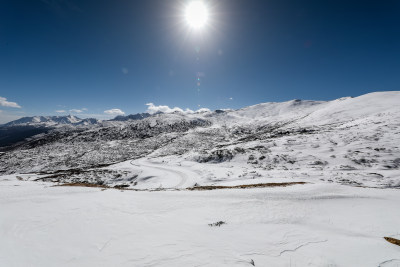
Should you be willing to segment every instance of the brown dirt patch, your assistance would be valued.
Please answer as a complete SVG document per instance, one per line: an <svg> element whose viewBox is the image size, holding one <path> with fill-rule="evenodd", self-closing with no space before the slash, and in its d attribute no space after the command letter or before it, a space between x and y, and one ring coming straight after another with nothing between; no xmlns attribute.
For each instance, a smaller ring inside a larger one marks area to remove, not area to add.
<svg viewBox="0 0 400 267"><path fill-rule="evenodd" d="M198 186L186 188L186 190L195 191L202 191L222 189L241 189L256 188L279 187L284 187L294 185L302 185L307 183L305 182L286 182L284 183L270 183L250 184L246 185L228 186ZM121 190L142 191L159 191L170 190L181 191L185 189L160 188L156 189L137 189L129 188L124 185L117 185L112 187L105 185L94 184L90 183L85 183L78 182L74 183L68 183L56 185L54 186L62 186L85 187L99 188L108 189L117 189Z"/></svg>
<svg viewBox="0 0 400 267"><path fill-rule="evenodd" d="M283 183L269 183L251 184L247 185L227 186L197 186L189 188L186 189L194 191L195 190L201 191L206 190L226 189L237 189L256 188L276 187L284 187L294 185L302 184L306 184L306 182L287 182Z"/></svg>
<svg viewBox="0 0 400 267"><path fill-rule="evenodd" d="M90 183L82 183L76 182L78 183L68 183L56 185L57 186L70 186L77 187L75 186L80 187L87 187L104 188L110 188L110 187L103 185L94 184Z"/></svg>
<svg viewBox="0 0 400 267"><path fill-rule="evenodd" d="M385 240L389 242L398 246L400 246L400 240L394 238L388 237L384 237Z"/></svg>

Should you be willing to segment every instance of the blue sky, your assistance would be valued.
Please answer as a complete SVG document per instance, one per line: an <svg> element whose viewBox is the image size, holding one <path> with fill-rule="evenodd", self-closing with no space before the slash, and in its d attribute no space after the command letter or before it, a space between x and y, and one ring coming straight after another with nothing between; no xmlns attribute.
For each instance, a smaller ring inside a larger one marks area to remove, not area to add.
<svg viewBox="0 0 400 267"><path fill-rule="evenodd" d="M400 90L400 1L286 0L204 0L210 14L208 25L200 30L193 30L184 20L184 10L190 1L178 0L115 1L97 0L3 0L0 4L0 124L21 116L44 115L64 115L69 113L83 117L109 118L117 114L106 110L119 109L128 114L147 111L146 103L191 109L208 108L238 108L263 102L297 99L329 100L345 96L356 96L374 91Z"/></svg>

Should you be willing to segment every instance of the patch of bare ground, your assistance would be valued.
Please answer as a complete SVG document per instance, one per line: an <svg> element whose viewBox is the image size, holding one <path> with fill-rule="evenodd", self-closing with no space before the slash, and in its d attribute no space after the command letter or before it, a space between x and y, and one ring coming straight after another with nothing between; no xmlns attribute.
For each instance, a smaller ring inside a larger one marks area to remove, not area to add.
<svg viewBox="0 0 400 267"><path fill-rule="evenodd" d="M62 186L62 187L66 186L75 187L85 187L98 188L102 188L103 190L108 189L117 189L123 191L123 190L138 191L156 191L171 190L167 188L146 189L139 189L129 188L129 185L119 185L111 186L98 184L90 183L76 182L74 183L66 183L55 185L53 186L57 187Z"/></svg>
<svg viewBox="0 0 400 267"><path fill-rule="evenodd" d="M388 237L384 237L385 240L395 245L400 246L400 240L394 238Z"/></svg>
<svg viewBox="0 0 400 267"><path fill-rule="evenodd" d="M225 224L227 223L223 221L219 221L215 223L207 224L211 227L220 227L220 226Z"/></svg>
<svg viewBox="0 0 400 267"><path fill-rule="evenodd" d="M171 188L166 188L144 189L136 189L130 188L126 185L117 185L113 187L105 185L90 183L74 182L76 183L67 183L56 185L54 186L62 186L83 187L87 187L107 189L132 190L130 191L172 191L170 190L177 191L185 190L196 191L201 191L221 189L243 189L256 188L279 187L284 187L293 185L306 184L306 182L296 182L274 183L270 183L250 184L246 185L226 186L198 186L190 187L185 189Z"/></svg>
<svg viewBox="0 0 400 267"><path fill-rule="evenodd" d="M64 186L81 187L88 187L105 188L110 188L109 186L96 184L90 183L83 183L77 182L75 183L67 183L56 185L57 186Z"/></svg>
<svg viewBox="0 0 400 267"><path fill-rule="evenodd" d="M257 188L276 187L284 187L293 185L297 185L301 184L302 185L307 183L305 182L287 182L283 183L270 183L250 184L246 185L226 186L197 186L186 189L193 191L196 190L200 191L207 190L226 189L238 189Z"/></svg>

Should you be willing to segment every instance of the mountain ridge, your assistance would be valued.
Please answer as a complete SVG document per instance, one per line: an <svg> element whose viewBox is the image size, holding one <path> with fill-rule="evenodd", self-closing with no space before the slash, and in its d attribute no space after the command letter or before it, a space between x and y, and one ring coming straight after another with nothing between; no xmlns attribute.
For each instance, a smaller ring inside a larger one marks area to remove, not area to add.
<svg viewBox="0 0 400 267"><path fill-rule="evenodd" d="M345 184L396 188L400 186L400 130L400 92L379 92L352 98L345 98L329 101L293 100L284 102L264 103L247 107L237 110L226 110L222 112L192 113L177 112L156 114L136 120L107 121L88 127L55 127L50 130L28 138L8 148L6 153L0 155L0 173L37 172L54 172L72 169L95 169L99 166L112 166L117 163L148 158L158 159L175 164L185 161L202 166L219 166L225 168L229 166L241 166L242 173L240 177L249 177L253 173L265 173L274 172L277 176L296 177L302 173L320 175L327 172L332 181ZM90 178L83 176L66 175L63 179L85 181ZM216 170L216 174L206 174L221 179L227 179L224 173ZM101 181L113 183L113 180Z"/></svg>
<svg viewBox="0 0 400 267"><path fill-rule="evenodd" d="M39 116L23 117L19 119L6 123L0 126L6 127L13 126L36 125L50 126L66 124L77 124L86 122L93 123L97 123L99 120L91 118L86 119L82 119L78 117L71 115L67 115L65 116Z"/></svg>

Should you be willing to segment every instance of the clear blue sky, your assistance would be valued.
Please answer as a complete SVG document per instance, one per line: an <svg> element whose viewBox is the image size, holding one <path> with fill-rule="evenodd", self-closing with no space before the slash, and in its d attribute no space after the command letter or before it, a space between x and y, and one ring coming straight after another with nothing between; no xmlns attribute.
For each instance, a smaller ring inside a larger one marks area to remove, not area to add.
<svg viewBox="0 0 400 267"><path fill-rule="evenodd" d="M223 108L237 108L263 102L297 99L329 100L345 96L355 96L374 91L400 90L400 1L304 0L204 0L210 12L209 24L199 32L191 29L183 19L184 7L191 1L175 0L25 0L0 0L0 123L21 116L66 114L55 112L62 110L80 116L105 116L104 110L121 109L127 114L146 111L146 103L193 109L204 107L212 109ZM200 72L200 87L196 84ZM74 113L73 109L79 109L81 113Z"/></svg>

